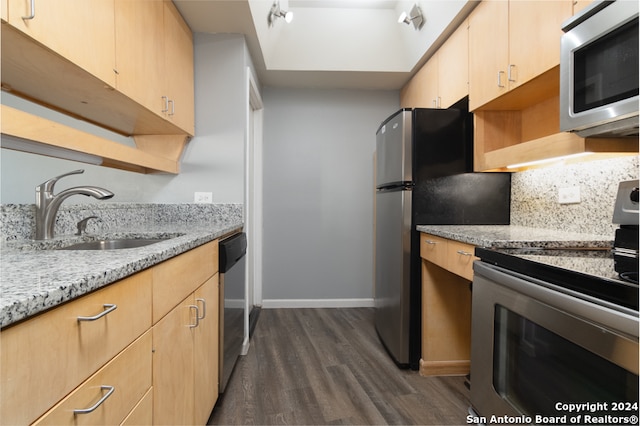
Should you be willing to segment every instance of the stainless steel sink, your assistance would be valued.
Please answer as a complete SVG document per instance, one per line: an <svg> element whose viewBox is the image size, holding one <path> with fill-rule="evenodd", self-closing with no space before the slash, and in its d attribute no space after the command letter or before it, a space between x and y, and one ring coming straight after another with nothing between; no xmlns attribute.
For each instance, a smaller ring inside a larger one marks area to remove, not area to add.
<svg viewBox="0 0 640 426"><path fill-rule="evenodd" d="M118 239L100 240L83 242L64 247L59 248L59 250L109 250L133 248L141 247L164 241L167 239L157 238L141 238L139 239Z"/></svg>

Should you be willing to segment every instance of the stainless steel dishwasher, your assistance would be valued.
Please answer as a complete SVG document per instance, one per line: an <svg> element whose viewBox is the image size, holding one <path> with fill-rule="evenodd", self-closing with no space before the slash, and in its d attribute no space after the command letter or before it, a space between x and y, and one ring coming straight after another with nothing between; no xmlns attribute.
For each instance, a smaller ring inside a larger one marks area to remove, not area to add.
<svg viewBox="0 0 640 426"><path fill-rule="evenodd" d="M219 297L220 308L219 329L219 392L223 393L225 389L242 348L244 340L246 295L245 288L245 274L247 239L245 233L239 233L219 242L219 268L220 274Z"/></svg>

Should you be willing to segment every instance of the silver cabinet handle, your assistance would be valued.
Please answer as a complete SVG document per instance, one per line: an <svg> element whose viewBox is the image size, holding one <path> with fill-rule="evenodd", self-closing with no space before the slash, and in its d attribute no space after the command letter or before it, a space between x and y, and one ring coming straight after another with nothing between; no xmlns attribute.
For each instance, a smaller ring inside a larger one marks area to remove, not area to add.
<svg viewBox="0 0 640 426"><path fill-rule="evenodd" d="M472 253L467 252L462 250L458 250L457 253L463 256L472 256Z"/></svg>
<svg viewBox="0 0 640 426"><path fill-rule="evenodd" d="M425 243L430 245L434 245L438 243L437 242L430 240L425 240Z"/></svg>
<svg viewBox="0 0 640 426"><path fill-rule="evenodd" d="M35 0L30 0L30 14L27 16L23 16L22 19L25 20L31 20L35 18Z"/></svg>
<svg viewBox="0 0 640 426"><path fill-rule="evenodd" d="M169 100L167 96L162 96L162 98L164 101L164 109L161 110L162 113L165 113L169 111L169 107L168 104Z"/></svg>
<svg viewBox="0 0 640 426"><path fill-rule="evenodd" d="M201 298L197 298L195 303L202 302L202 316L199 317L199 320L201 320L205 318L206 316L206 303L205 299Z"/></svg>
<svg viewBox="0 0 640 426"><path fill-rule="evenodd" d="M174 100L169 99L171 100L167 101L171 104L171 110L168 115L171 116L173 116L175 113L175 104Z"/></svg>
<svg viewBox="0 0 640 426"><path fill-rule="evenodd" d="M199 326L200 317L199 312L199 307L196 305L189 305L190 310L191 309L195 309L195 317L196 321L195 324L189 324L190 329L191 328L195 328Z"/></svg>
<svg viewBox="0 0 640 426"><path fill-rule="evenodd" d="M437 100L436 107L439 108L441 108L441 97L439 96L438 95Z"/></svg>
<svg viewBox="0 0 640 426"><path fill-rule="evenodd" d="M502 83L501 80L501 75L504 74L504 71L498 71L497 76L497 86L502 88L505 87Z"/></svg>
<svg viewBox="0 0 640 426"><path fill-rule="evenodd" d="M106 309L104 311L94 316L87 316L89 317L81 316L77 317L78 322L79 321L94 321L99 319L103 317L117 309L117 305L115 304L105 304L102 306Z"/></svg>
<svg viewBox="0 0 640 426"><path fill-rule="evenodd" d="M517 81L516 80L512 78L512 69L516 66L512 64L509 64L508 69L508 81L513 82Z"/></svg>
<svg viewBox="0 0 640 426"><path fill-rule="evenodd" d="M75 409L73 414L86 414L90 413L94 411L109 398L114 391L116 387L107 385L103 385L99 387L102 390L108 390L108 392L104 395L92 406L88 408L84 409Z"/></svg>

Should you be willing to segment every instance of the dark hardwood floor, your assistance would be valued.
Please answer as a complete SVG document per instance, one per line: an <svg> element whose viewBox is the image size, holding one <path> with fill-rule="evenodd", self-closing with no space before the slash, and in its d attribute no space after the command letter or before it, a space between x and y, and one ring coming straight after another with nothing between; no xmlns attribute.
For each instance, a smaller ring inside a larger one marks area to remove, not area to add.
<svg viewBox="0 0 640 426"><path fill-rule="evenodd" d="M209 424L230 425L262 425L285 424L307 425L352 424L380 425L389 424L418 425L465 425L469 405L468 394L463 377L422 377L415 371L398 369L390 358L380 342L373 325L373 308L351 308L347 309L262 309L247 356L240 357L226 390L213 411Z"/></svg>

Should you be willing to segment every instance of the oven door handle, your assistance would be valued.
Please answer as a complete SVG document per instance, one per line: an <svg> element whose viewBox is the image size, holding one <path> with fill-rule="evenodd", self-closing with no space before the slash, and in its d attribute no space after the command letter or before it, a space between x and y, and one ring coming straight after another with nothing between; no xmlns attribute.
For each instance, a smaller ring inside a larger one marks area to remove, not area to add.
<svg viewBox="0 0 640 426"><path fill-rule="evenodd" d="M485 312L493 319L494 306L500 305L522 316L548 330L636 374L639 370L638 359L639 355L638 334L639 321L637 312L629 314L590 302L551 288L557 286L498 267L477 261L474 264L474 292L473 299L474 321L479 318L475 313ZM594 334L600 337L594 339Z"/></svg>
<svg viewBox="0 0 640 426"><path fill-rule="evenodd" d="M625 307L620 306L543 281L476 260L474 264L474 273L484 276L495 283L542 302L559 310L564 311L593 323L602 325L612 330L616 330L638 340L639 317L637 312Z"/></svg>

